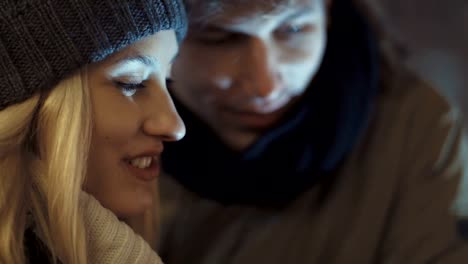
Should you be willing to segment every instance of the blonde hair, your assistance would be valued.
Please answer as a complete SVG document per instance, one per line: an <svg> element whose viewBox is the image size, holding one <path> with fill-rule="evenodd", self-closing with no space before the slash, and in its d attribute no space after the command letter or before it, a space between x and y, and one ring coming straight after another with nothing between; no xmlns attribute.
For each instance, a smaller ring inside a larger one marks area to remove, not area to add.
<svg viewBox="0 0 468 264"><path fill-rule="evenodd" d="M51 253L53 263L58 258L64 263L87 263L85 233L78 201L86 170L87 156L89 149L91 129L91 104L84 71L61 82L48 94L43 93L21 103L0 111L0 263L25 263L23 240L24 232L27 227L27 216L30 215L34 223L34 229Z"/></svg>

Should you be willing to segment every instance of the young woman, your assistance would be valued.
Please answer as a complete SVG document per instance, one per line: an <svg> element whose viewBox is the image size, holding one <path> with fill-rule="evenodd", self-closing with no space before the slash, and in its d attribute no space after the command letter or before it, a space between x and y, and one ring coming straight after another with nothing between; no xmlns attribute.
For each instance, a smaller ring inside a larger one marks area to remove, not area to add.
<svg viewBox="0 0 468 264"><path fill-rule="evenodd" d="M159 173L159 164L164 142L178 140L184 136L185 128L174 107L166 87L172 61L178 50L178 42L183 38L186 28L186 16L181 1L145 0L134 1L54 0L17 0L1 2L0 13L0 263L48 262L59 263L159 263L160 259L147 243L124 223L136 222L147 213L154 214L155 181Z"/></svg>
<svg viewBox="0 0 468 264"><path fill-rule="evenodd" d="M468 257L468 245L464 239L462 208L466 207L466 165L459 115L431 87L407 71L389 42L371 26L370 9L359 8L359 1L343 0L188 0L190 26L188 34L173 68L174 84L172 89L177 107L190 133L182 141L169 144L163 158L164 171L171 177L161 177L163 225L160 253L168 264L194 263L269 264L292 263L464 263Z"/></svg>

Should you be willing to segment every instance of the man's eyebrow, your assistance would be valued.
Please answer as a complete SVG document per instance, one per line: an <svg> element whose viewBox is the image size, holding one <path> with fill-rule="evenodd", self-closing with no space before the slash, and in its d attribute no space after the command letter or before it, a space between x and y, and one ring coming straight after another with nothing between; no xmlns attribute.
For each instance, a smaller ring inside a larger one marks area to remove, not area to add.
<svg viewBox="0 0 468 264"><path fill-rule="evenodd" d="M204 32L209 31L222 31L226 30L222 27L218 25L215 24L217 23L203 22L192 22L190 25L190 31L197 31L195 32L202 31Z"/></svg>
<svg viewBox="0 0 468 264"><path fill-rule="evenodd" d="M298 10L297 10L283 19L283 22L285 22L302 16L315 12L317 8L316 6L309 6L302 8Z"/></svg>

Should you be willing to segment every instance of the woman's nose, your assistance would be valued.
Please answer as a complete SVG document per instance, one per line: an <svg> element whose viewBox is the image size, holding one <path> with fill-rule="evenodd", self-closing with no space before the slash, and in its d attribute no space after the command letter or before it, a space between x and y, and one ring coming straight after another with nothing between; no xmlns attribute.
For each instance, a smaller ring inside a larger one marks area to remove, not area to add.
<svg viewBox="0 0 468 264"><path fill-rule="evenodd" d="M161 138L164 141L177 141L181 139L185 136L186 130L184 123L179 115L169 94L165 88L156 93L151 93L151 99L145 106L147 108L147 115L143 124L143 130L145 134Z"/></svg>

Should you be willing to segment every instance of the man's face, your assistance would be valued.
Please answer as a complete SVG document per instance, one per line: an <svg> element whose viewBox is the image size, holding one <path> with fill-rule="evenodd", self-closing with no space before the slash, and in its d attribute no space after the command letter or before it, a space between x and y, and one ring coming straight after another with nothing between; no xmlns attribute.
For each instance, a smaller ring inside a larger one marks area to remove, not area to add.
<svg viewBox="0 0 468 264"><path fill-rule="evenodd" d="M201 1L195 0L192 11L192 20L187 38L181 47L179 57L174 63L172 75L175 80L173 90L176 97L210 126L228 146L238 150L244 149L254 142L265 131L274 125L304 92L308 84L317 71L321 63L326 41L326 8L323 0L297 0L281 1L249 0L225 1L218 7L222 12L213 11Z"/></svg>

